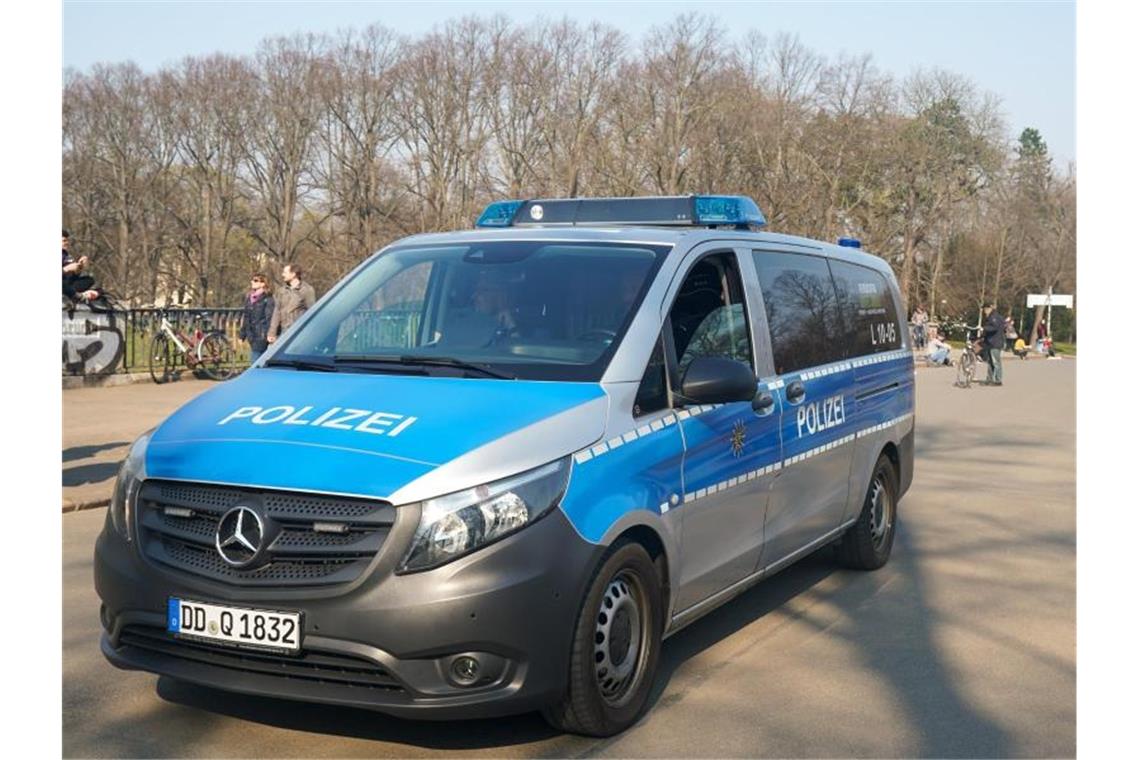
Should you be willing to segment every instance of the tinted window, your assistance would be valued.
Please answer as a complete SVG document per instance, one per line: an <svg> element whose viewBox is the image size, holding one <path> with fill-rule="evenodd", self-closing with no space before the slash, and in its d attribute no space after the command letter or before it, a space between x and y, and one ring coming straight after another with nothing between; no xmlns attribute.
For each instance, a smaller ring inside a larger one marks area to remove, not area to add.
<svg viewBox="0 0 1140 760"><path fill-rule="evenodd" d="M894 299L885 277L878 272L866 267L833 260L830 263L839 299L841 315L846 329L848 345L852 348L850 355L857 356L898 349L902 346L902 333L898 325L897 312Z"/></svg>
<svg viewBox="0 0 1140 760"><path fill-rule="evenodd" d="M753 252L771 334L774 364L778 375L840 360L846 356L844 343L845 331L840 322L835 290L826 260L820 257L789 253Z"/></svg>

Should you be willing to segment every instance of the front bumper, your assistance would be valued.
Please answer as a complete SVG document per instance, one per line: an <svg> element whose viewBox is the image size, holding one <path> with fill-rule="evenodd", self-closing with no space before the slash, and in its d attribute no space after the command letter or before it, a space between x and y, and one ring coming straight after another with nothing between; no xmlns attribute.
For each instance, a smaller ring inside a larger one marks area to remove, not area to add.
<svg viewBox="0 0 1140 760"><path fill-rule="evenodd" d="M284 590L237 588L170 571L141 557L134 545L106 526L95 549L95 586L103 602L102 653L117 667L147 671L236 692L373 709L401 717L440 719L495 716L535 710L556 700L565 690L572 633L580 602L603 549L582 539L559 508L506 539L434 570L405 575L393 573L419 518L417 507L400 508L395 527L368 571L357 581L340 587ZM302 652L299 656L277 655L179 640L164 632L166 604L170 595L221 604L294 610L302 612ZM459 686L448 674L453 657L465 653L480 661L482 676L474 686Z"/></svg>

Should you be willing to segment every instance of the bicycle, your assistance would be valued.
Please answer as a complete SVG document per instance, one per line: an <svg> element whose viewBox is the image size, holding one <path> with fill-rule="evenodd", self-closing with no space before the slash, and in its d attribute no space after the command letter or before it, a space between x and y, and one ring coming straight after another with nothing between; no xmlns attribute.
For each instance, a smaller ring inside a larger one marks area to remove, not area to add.
<svg viewBox="0 0 1140 760"><path fill-rule="evenodd" d="M188 335L174 327L164 314L157 332L151 339L149 358L149 370L152 380L157 384L163 384L174 378L176 355L181 354L186 367L193 371L200 371L209 378L218 381L225 381L236 374L235 352L228 339L221 330L211 329L203 313L194 316L195 327L192 335Z"/></svg>
<svg viewBox="0 0 1140 760"><path fill-rule="evenodd" d="M980 340L982 327L980 324L972 327L965 327L965 344L956 364L957 370L956 387L969 388L974 379L980 360L978 355L977 344Z"/></svg>

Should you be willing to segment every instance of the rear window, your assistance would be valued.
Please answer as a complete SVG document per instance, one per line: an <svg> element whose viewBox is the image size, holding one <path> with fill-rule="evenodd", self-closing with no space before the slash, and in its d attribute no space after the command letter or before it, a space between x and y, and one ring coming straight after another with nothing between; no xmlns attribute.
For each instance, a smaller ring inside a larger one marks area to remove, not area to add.
<svg viewBox="0 0 1140 760"><path fill-rule="evenodd" d="M882 274L869 268L840 261L832 260L829 264L833 273L842 319L846 326L847 342L852 348L850 355L857 356L899 349L903 344L902 332L898 324L898 312L895 301L886 279Z"/></svg>
<svg viewBox="0 0 1140 760"><path fill-rule="evenodd" d="M841 321L835 291L826 260L820 257L800 254L754 251L754 256L769 326L776 374L782 374L841 360L846 356L845 339L847 332Z"/></svg>

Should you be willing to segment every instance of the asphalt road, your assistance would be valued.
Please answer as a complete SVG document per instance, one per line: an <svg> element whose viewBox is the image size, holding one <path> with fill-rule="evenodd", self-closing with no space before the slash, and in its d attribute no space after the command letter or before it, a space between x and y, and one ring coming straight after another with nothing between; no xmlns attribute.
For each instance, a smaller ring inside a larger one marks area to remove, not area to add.
<svg viewBox="0 0 1140 760"><path fill-rule="evenodd" d="M666 641L652 708L640 723L620 737L603 741L556 734L534 714L491 721L439 723L405 722L373 713L238 696L110 667L98 652L98 603L91 581L91 547L106 513L103 509L64 514L63 751L65 756L369 757L443 754L509 757L587 756L978 757L1075 756L1075 361L1007 362L1003 388L954 389L950 369L920 370L916 480L901 505L899 531L890 565L871 575L837 569L824 550L769 580Z"/></svg>
<svg viewBox="0 0 1140 760"><path fill-rule="evenodd" d="M216 385L210 381L187 379L163 385L144 383L111 387L79 388L63 392L63 423L62 479L64 512L76 507L85 508L91 505L103 505L109 500L119 465L126 455L131 442L191 398Z"/></svg>

